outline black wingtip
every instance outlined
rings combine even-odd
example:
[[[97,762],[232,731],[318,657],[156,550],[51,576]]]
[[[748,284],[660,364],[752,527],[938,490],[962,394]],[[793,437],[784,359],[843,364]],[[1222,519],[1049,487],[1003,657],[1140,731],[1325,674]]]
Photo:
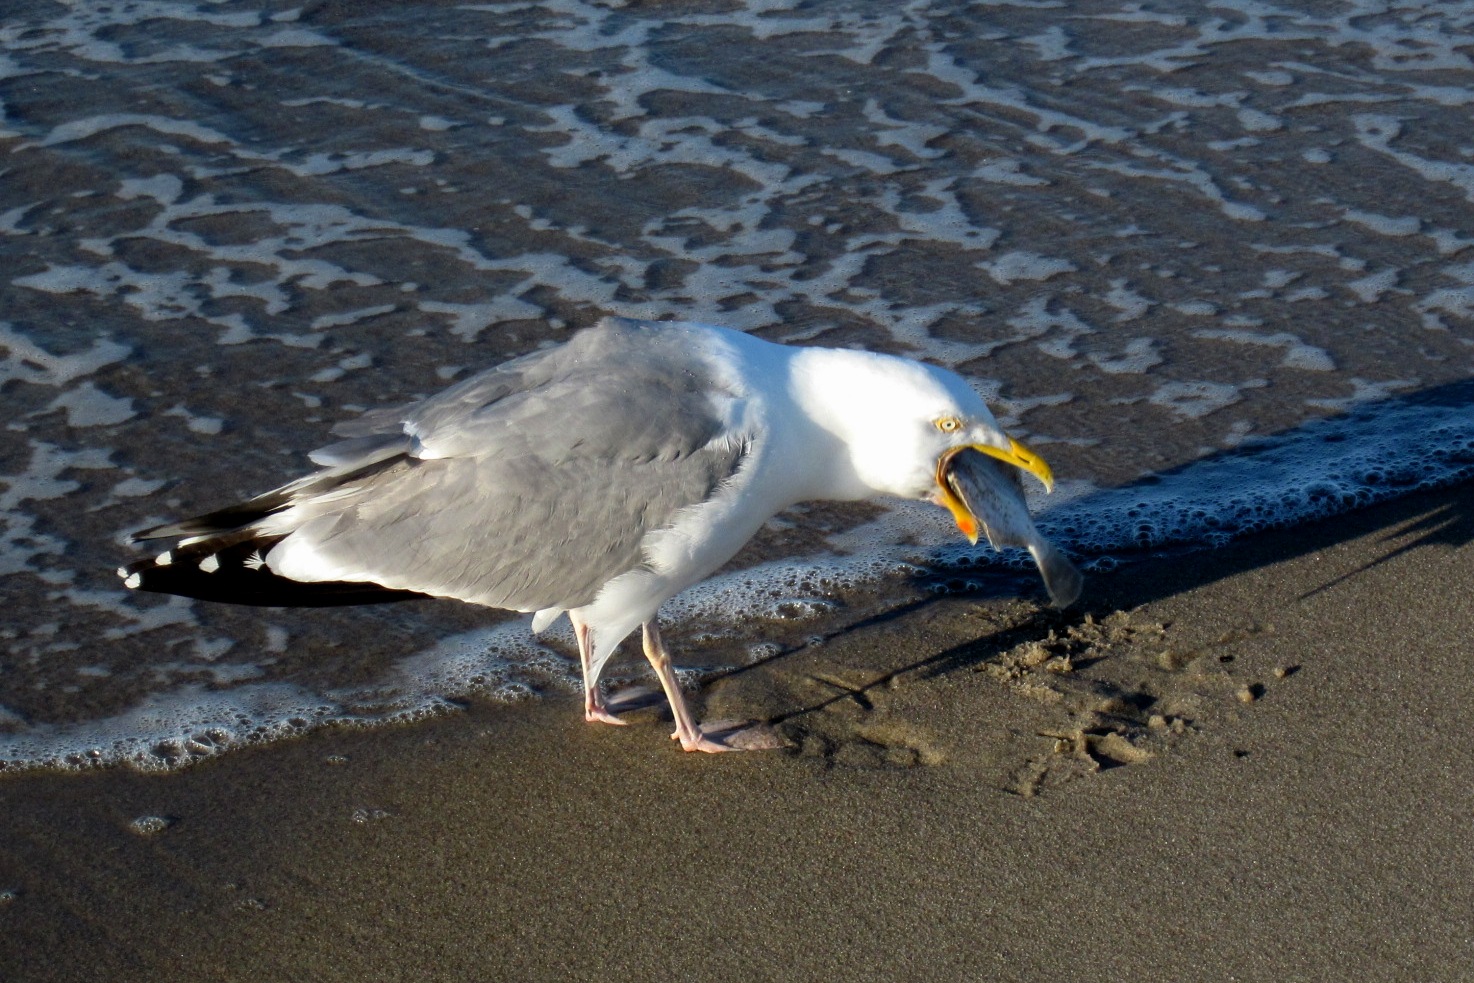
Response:
[[[395,589],[368,582],[300,582],[279,576],[265,567],[262,557],[281,537],[258,539],[201,541],[162,552],[153,558],[137,561],[120,568],[116,571],[128,589],[169,594],[211,601],[255,606],[318,607],[384,603],[427,598],[429,594]]]

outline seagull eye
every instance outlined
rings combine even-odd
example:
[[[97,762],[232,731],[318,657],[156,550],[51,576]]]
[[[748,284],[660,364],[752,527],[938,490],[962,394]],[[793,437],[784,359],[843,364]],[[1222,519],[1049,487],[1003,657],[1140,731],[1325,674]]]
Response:
[[[962,425],[960,421],[954,417],[945,417],[936,421],[935,425],[941,431],[945,433],[952,433],[960,429]]]

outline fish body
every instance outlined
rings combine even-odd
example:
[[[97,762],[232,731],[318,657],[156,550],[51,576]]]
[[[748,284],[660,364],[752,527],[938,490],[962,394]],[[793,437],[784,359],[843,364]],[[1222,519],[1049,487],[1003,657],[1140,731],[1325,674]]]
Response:
[[[1016,547],[1027,549],[1034,559],[1055,607],[1066,608],[1077,600],[1082,590],[1083,576],[1065,555],[1038,532],[1026,505],[1020,471],[979,452],[967,448],[952,456],[945,474],[949,488],[974,516],[990,544],[995,548]]]

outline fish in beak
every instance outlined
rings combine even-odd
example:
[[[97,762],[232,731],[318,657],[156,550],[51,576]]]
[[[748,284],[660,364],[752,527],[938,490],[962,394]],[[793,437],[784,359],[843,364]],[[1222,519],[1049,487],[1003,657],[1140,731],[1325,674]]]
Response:
[[[1052,491],[1053,476],[1043,459],[1012,439],[1008,449],[979,444],[950,449],[939,459],[937,473],[938,501],[950,510],[960,530],[975,544],[981,532],[995,549],[1007,546],[1026,548],[1032,554],[1054,606],[1063,609],[1079,598],[1084,577],[1064,555],[1037,531],[1027,508],[1020,471],[1032,473]]]
[[[1053,492],[1053,476],[1048,464],[1038,455],[1016,440],[1009,438],[1010,447],[1006,449],[987,444],[972,444],[949,449],[938,459],[937,470],[938,500],[953,516],[959,528],[972,544],[976,544],[979,533],[977,517],[955,490],[948,476],[959,454],[970,451],[985,455],[1034,475],[1042,482],[1047,492]]]

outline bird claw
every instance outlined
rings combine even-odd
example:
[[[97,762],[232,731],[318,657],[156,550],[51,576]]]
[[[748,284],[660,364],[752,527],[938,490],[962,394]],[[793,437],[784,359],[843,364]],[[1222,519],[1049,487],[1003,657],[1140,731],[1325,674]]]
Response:
[[[626,726],[628,722],[621,719],[603,706],[595,706],[593,707],[586,707],[585,714],[586,721],[592,723],[602,723],[621,726]]]
[[[705,736],[698,730],[692,739],[681,739],[682,750],[690,752],[695,751],[714,753],[730,751],[739,749],[713,740]]]
[[[683,751],[702,751],[712,753],[731,751],[766,750],[785,747],[789,744],[776,732],[764,725],[730,721],[722,721],[694,729],[694,734],[683,738],[679,730],[671,734],[672,739],[681,741]]]

